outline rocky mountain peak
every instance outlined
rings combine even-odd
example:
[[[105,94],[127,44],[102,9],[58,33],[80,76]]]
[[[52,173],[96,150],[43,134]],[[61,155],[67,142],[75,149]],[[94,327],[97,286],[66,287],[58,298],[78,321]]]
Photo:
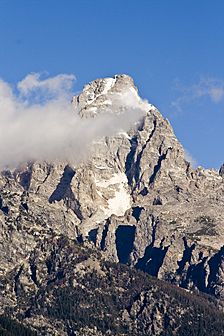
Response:
[[[69,272],[64,266],[73,269],[73,255],[70,248],[75,240],[88,250],[89,246],[102,253],[105,259],[125,264],[189,290],[197,290],[214,296],[220,306],[224,305],[224,250],[223,246],[224,226],[224,197],[223,166],[219,172],[201,168],[193,169],[185,158],[184,149],[177,139],[170,124],[156,108],[141,99],[131,77],[124,75],[117,75],[112,78],[98,79],[86,85],[81,93],[73,99],[74,108],[81,118],[93,118],[104,113],[121,113],[125,110],[134,109],[143,111],[141,123],[132,126],[128,130],[98,139],[91,143],[88,158],[74,165],[68,162],[30,162],[13,171],[0,172],[0,275],[3,285],[3,291],[0,309],[3,311],[11,307],[15,314],[25,314],[23,319],[28,320],[28,307],[19,308],[18,303],[25,294],[33,302],[36,294],[59,282],[61,287],[66,286],[63,282]],[[79,269],[83,270],[83,258],[79,263]],[[69,254],[62,252],[69,250]]]
[[[79,115],[84,118],[93,117],[101,113],[119,113],[125,108],[124,100],[130,100],[135,104],[142,99],[138,96],[138,91],[135,85],[133,79],[128,75],[122,74],[120,75],[116,75],[113,77],[103,78],[97,79],[91,82],[84,86],[82,93],[78,95],[73,97],[72,102],[74,107],[78,112]]]

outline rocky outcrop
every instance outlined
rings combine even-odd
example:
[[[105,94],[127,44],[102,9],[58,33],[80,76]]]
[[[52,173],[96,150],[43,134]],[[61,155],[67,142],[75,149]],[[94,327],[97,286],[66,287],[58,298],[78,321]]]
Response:
[[[40,282],[41,270],[36,268],[34,253],[38,255],[48,241],[63,234],[68,239],[75,239],[85,244],[91,243],[103,252],[104,257],[115,262],[124,263],[190,290],[198,290],[215,296],[221,305],[224,300],[224,253],[223,249],[224,221],[224,197],[223,166],[219,172],[201,168],[193,169],[186,160],[183,148],[176,138],[169,123],[154,106],[141,100],[131,78],[126,75],[118,75],[113,78],[99,79],[88,84],[80,95],[73,98],[74,110],[82,118],[92,118],[93,123],[99,115],[114,113],[119,115],[133,103],[141,110],[139,122],[131,127],[129,131],[97,139],[89,146],[88,158],[76,165],[66,162],[29,162],[13,171],[2,171],[0,177],[0,275],[3,282],[11,274],[9,286],[13,294],[0,299],[2,308],[14,304],[22,287],[20,278],[25,268],[30,274],[30,278],[25,280],[28,292],[36,291]],[[43,264],[43,272],[50,272],[54,265],[55,264]],[[120,97],[131,99],[127,105],[122,105],[124,100]],[[139,300],[144,300],[144,295]]]
[[[217,308],[215,301],[210,297],[190,293],[184,290],[151,277],[146,274],[121,264],[112,263],[104,260],[100,252],[89,244],[83,245],[62,235],[57,237],[53,236],[36,248],[27,262],[15,273],[8,273],[5,282],[1,284],[5,297],[11,305],[10,313],[12,317],[20,320],[20,325],[27,326],[27,335],[73,335],[94,336],[112,335],[116,336],[127,335],[139,336],[154,335],[171,335],[184,336],[187,332],[196,335],[224,335],[224,328],[223,315]],[[0,316],[0,333],[2,319]],[[9,322],[5,327],[10,327]]]

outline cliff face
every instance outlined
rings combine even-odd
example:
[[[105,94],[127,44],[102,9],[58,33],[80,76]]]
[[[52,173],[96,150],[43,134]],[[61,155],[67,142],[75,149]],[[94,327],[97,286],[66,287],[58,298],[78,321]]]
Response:
[[[92,124],[100,116],[115,113],[119,116],[133,104],[140,110],[141,120],[126,132],[120,131],[115,135],[98,138],[88,147],[88,157],[78,164],[74,165],[68,162],[33,162],[27,163],[13,171],[2,171],[0,177],[0,275],[3,280],[13,273],[11,285],[15,288],[18,281],[24,281],[23,285],[27,292],[37,283],[45,266],[40,263],[33,265],[32,260],[41,250],[43,245],[62,234],[68,238],[94,245],[102,251],[106,259],[127,264],[150,274],[188,289],[195,289],[215,296],[220,302],[224,301],[223,283],[224,279],[224,188],[223,171],[207,170],[200,167],[194,170],[186,160],[183,148],[176,138],[169,123],[154,106],[142,101],[131,78],[125,75],[120,75],[113,78],[100,79],[88,84],[80,95],[73,98],[74,110],[83,118],[91,118]],[[2,308],[16,304],[16,289],[13,295],[4,295],[1,301]],[[121,97],[129,102],[123,107]]]

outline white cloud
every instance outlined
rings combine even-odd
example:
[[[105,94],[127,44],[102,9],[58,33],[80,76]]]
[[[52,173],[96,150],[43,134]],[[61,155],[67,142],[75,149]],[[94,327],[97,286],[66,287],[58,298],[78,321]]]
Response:
[[[71,91],[73,82],[75,78],[73,75],[60,75],[42,80],[39,74],[32,74],[25,77],[18,85],[17,93],[8,83],[0,80],[0,166],[1,169],[8,167],[11,168],[15,167],[19,164],[31,160],[45,160],[49,161],[60,160],[68,160],[76,163],[86,155],[89,144],[98,137],[108,136],[123,130],[127,130],[140,119],[145,111],[145,105],[131,91],[125,95],[116,95],[109,112],[115,111],[121,106],[125,107],[124,111],[120,114],[112,113],[103,113],[95,118],[86,119],[82,119],[74,108],[71,103],[71,99],[73,95]],[[45,94],[45,100],[42,99],[42,94]]]
[[[212,87],[211,89],[210,87],[208,94],[209,94],[211,99],[216,103],[220,102],[224,97],[224,87]]]
[[[185,86],[178,81],[176,83],[176,90],[180,92],[180,96],[175,100],[171,103],[171,105],[175,110],[179,112],[182,111],[183,106],[189,103],[191,103],[204,97],[208,97],[213,103],[217,104],[223,101],[224,101],[224,80],[218,78],[208,77],[206,78],[202,78],[196,83],[190,86]]]
[[[185,158],[185,160],[189,162],[193,168],[195,168],[199,165],[198,164],[196,160],[189,152],[189,151],[184,148]]]
[[[205,78],[198,81],[200,82],[192,86],[192,90],[195,97],[195,98],[200,97],[207,96],[215,103],[219,103],[220,101],[224,99],[224,80],[219,79],[215,78]]]
[[[29,95],[29,94],[34,92],[37,94],[38,91],[42,93],[49,94],[58,94],[62,92],[70,91],[73,85],[74,79],[75,81],[75,76],[71,74],[60,74],[54,77],[43,79],[41,79],[41,74],[37,73],[31,73],[26,76],[23,80],[18,83],[17,87],[20,93],[25,96]]]

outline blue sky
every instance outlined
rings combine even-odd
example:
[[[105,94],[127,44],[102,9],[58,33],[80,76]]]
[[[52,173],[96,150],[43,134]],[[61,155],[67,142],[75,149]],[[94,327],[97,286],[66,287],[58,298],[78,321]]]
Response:
[[[63,0],[0,0],[0,77],[5,81],[15,84],[31,72],[48,72],[51,77],[61,73],[75,74],[77,80],[74,88],[77,92],[86,83],[96,78],[122,73],[131,74],[139,88],[140,94],[158,107],[163,115],[169,119],[178,138],[200,166],[218,168],[224,161],[223,130],[224,120],[224,0]]]

